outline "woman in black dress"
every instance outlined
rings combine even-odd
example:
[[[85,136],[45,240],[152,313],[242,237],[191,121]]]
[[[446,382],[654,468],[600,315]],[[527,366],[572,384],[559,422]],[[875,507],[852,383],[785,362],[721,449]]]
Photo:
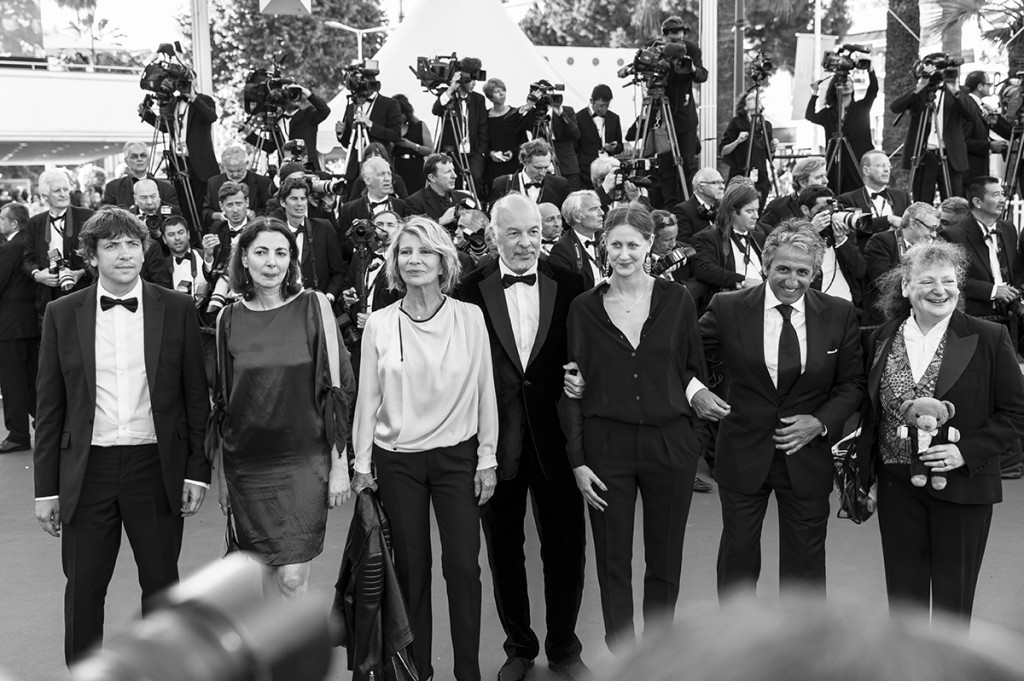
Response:
[[[488,130],[490,151],[486,160],[484,196],[488,196],[494,179],[503,175],[518,173],[520,168],[518,157],[520,144],[526,141],[525,132],[523,128],[523,117],[517,108],[509,107],[506,103],[506,86],[500,79],[492,78],[483,86],[483,93],[492,104],[488,112]]]
[[[764,124],[763,131],[759,124],[755,130],[751,129],[752,118],[758,105],[758,97],[756,91],[752,90],[743,96],[737,104],[736,114],[729,123],[720,143],[719,150],[723,159],[729,166],[727,185],[736,176],[749,176],[751,171],[756,170],[757,176],[754,185],[760,196],[759,211],[763,211],[772,181],[773,166],[769,166],[768,160],[774,153],[773,127],[770,122],[763,118],[763,104],[758,112]],[[746,164],[750,153],[749,166]]]
[[[414,109],[405,94],[397,94],[392,97],[399,103],[402,114],[402,136],[394,148],[394,169],[396,174],[403,179],[405,185],[412,194],[424,187],[426,182],[423,167],[423,159],[433,151],[432,136],[426,124],[414,115]]]

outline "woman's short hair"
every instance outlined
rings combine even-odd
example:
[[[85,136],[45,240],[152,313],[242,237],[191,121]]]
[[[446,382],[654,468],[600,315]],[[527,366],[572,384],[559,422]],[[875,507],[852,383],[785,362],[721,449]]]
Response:
[[[364,160],[369,158],[376,157],[382,158],[390,165],[391,161],[390,156],[385,146],[379,142],[369,142],[365,147],[363,156]]]
[[[484,95],[487,99],[491,99],[493,92],[497,89],[507,90],[505,83],[501,80],[497,78],[490,78],[484,85],[482,89]]]
[[[300,189],[304,192],[305,197],[309,197],[309,186],[305,177],[296,177],[284,179],[277,194],[278,201],[283,205],[293,191]]]
[[[794,184],[797,189],[804,187],[808,178],[813,174],[826,167],[826,158],[814,156],[805,158],[797,161],[793,169],[792,174]]]
[[[242,263],[242,255],[246,252],[261,233],[274,232],[282,234],[288,241],[290,258],[287,272],[281,284],[281,297],[286,300],[300,292],[302,287],[296,239],[284,222],[277,218],[269,217],[257,217],[246,225],[240,234],[238,242],[230,255],[228,271],[231,290],[238,292],[246,300],[252,300],[256,294],[256,289],[248,270]]]
[[[809,220],[802,218],[792,218],[782,222],[766,239],[762,251],[763,269],[767,272],[770,268],[778,249],[785,247],[793,248],[812,256],[813,262],[813,270],[816,275],[820,270],[824,255],[825,243]]]
[[[678,224],[677,218],[674,214],[666,210],[659,209],[651,211],[650,215],[653,221],[655,234],[670,226],[674,226]]]
[[[962,293],[969,261],[967,254],[961,245],[939,240],[917,243],[906,251],[901,262],[881,277],[878,284],[879,296],[874,306],[888,319],[898,319],[909,315],[911,309],[910,300],[903,295],[903,284],[910,281],[914,273],[928,267],[941,266],[951,266],[955,272],[958,288]],[[958,309],[964,309],[965,297],[961,295],[958,304]]]
[[[639,231],[647,241],[651,241],[655,233],[655,225],[650,212],[641,206],[632,204],[613,208],[607,213],[604,222],[603,238],[606,239],[609,232],[617,226],[628,225]]]
[[[84,261],[87,269],[92,275],[97,272],[91,261],[96,257],[98,241],[102,239],[114,239],[126,236],[137,239],[141,242],[144,255],[148,250],[151,242],[148,228],[138,217],[127,210],[116,206],[105,206],[92,215],[83,225],[79,234],[79,244],[78,253]]]
[[[439,253],[440,261],[439,283],[442,293],[450,293],[458,282],[461,270],[456,248],[448,232],[435,221],[425,216],[413,216],[400,226],[387,248],[385,254],[388,289],[395,291],[405,291],[406,287],[398,268],[398,253],[402,237],[407,234],[416,235],[425,246]]]

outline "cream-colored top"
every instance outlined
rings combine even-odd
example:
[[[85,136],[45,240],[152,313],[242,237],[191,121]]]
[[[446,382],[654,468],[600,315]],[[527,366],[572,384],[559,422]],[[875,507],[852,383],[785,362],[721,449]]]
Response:
[[[370,313],[362,335],[359,384],[353,431],[354,466],[357,473],[369,473],[373,444],[396,452],[418,452],[455,445],[475,435],[479,438],[477,471],[495,466],[498,417],[489,341],[482,312],[477,306],[447,298],[433,317],[424,321],[414,321],[400,309],[401,301]]]

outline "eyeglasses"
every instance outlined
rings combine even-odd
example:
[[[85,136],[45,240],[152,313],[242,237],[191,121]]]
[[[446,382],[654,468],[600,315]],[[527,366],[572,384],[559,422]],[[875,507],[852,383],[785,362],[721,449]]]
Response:
[[[698,183],[698,184],[705,185],[723,185],[725,184],[724,180],[717,180],[713,181],[703,181]]]
[[[911,220],[917,223],[928,230],[932,234],[936,233],[940,228],[940,224],[930,225],[914,217],[910,217],[910,221]]]

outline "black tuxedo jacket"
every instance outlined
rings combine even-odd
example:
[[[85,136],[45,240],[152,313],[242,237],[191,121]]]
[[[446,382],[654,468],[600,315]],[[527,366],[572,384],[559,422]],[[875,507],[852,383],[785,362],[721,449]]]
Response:
[[[451,190],[447,196],[441,196],[429,186],[425,187],[410,195],[405,201],[405,206],[408,215],[425,215],[436,221],[451,207],[465,199],[472,199],[472,195],[468,192],[457,190]]]
[[[580,111],[576,113],[576,120],[579,131],[579,143],[578,156],[580,173],[586,180],[585,184],[589,187],[590,166],[598,157],[603,148],[603,142],[589,107],[585,107]],[[609,155],[620,154],[623,150],[621,122],[619,116],[612,111],[608,111],[604,118],[605,133],[604,137],[607,143],[615,143],[615,148]]]
[[[483,95],[477,92],[470,92],[466,101],[454,97],[459,101],[461,106],[468,103],[468,126],[465,132],[469,143],[469,152],[473,154],[487,154],[489,150],[489,137],[486,101]],[[451,125],[446,124],[442,132],[440,149],[444,151],[454,150],[457,146],[454,131]],[[432,108],[432,114],[440,118],[446,109],[438,97]]]
[[[568,227],[551,249],[547,261],[551,266],[564,269],[576,274],[582,278],[584,290],[589,290],[594,287],[596,283],[593,271],[589,261],[588,255],[574,230]]]
[[[306,236],[300,259],[300,269],[304,288],[318,290],[325,294],[330,293],[337,300],[341,298],[341,293],[344,288],[346,277],[345,265],[341,247],[336,231],[328,221],[306,217],[303,229]]]
[[[984,113],[976,102],[965,90],[961,90],[961,99],[966,116],[962,121],[962,125],[968,160],[968,168],[964,177],[964,188],[974,178],[990,175],[990,157],[992,153],[990,145],[990,130],[1005,138],[1009,139],[1012,133],[1012,124],[1001,115],[996,118],[994,125],[990,126],[986,120]]]
[[[49,222],[49,212],[43,212],[30,218],[24,230],[25,234],[23,264],[24,273],[31,278],[35,269],[48,269],[51,232]],[[84,262],[77,252],[80,231],[84,223],[94,212],[87,209],[70,206],[67,210],[64,227],[65,235],[61,249],[71,270],[86,269],[85,273],[73,290],[81,290],[92,284],[92,276],[87,269]],[[57,287],[36,285],[36,305],[38,311],[41,315],[47,303],[68,293]]]
[[[37,338],[39,334],[38,316],[36,307],[37,285],[24,271],[23,265],[25,248],[27,237],[24,230],[20,230],[0,245],[0,341],[28,338]]]
[[[59,496],[62,522],[71,522],[77,509],[91,446],[96,402],[95,336],[96,330],[97,286],[91,286],[57,300],[48,307],[44,317],[37,384],[37,425],[34,458],[35,497]],[[171,508],[180,506],[184,480],[210,482],[210,464],[204,452],[205,425],[209,410],[209,395],[202,358],[201,338],[193,301],[188,295],[142,283],[145,362],[165,489]]]
[[[866,264],[865,259],[857,245],[857,241],[855,235],[850,235],[842,245],[835,248],[837,266],[844,276],[851,290],[851,298],[855,307],[860,311],[863,301],[863,290],[866,273]],[[819,271],[811,285],[813,289],[820,290],[828,284],[823,281],[823,272]]]
[[[790,392],[781,400],[765,364],[763,337],[765,290],[763,286],[715,295],[699,323],[706,355],[721,360],[728,388],[724,399],[733,407],[732,413],[720,422],[716,447],[716,480],[730,489],[743,494],[755,494],[765,482],[776,450],[772,437],[781,416],[807,414],[815,416],[828,429],[828,437],[818,437],[786,459],[794,494],[801,499],[817,498],[828,495],[832,489],[834,472],[830,444],[841,437],[845,422],[860,406],[865,390],[865,375],[856,310],[847,302],[808,289],[806,295],[807,366]]]
[[[184,133],[189,162],[194,179],[204,183],[219,172],[219,167],[213,147],[212,134],[212,125],[217,121],[216,104],[211,96],[197,93],[195,100],[188,103],[185,119],[185,128]],[[162,132],[167,132],[165,123],[151,110],[147,110],[142,117],[145,122],[157,128]]]
[[[568,182],[564,177],[548,174],[542,182],[541,190],[537,199],[537,203],[551,203],[560,209],[563,202],[570,192]],[[521,182],[520,173],[500,176],[493,181],[491,193],[489,199],[491,205],[500,198],[512,192],[518,192],[526,195]]]
[[[693,95],[693,83],[703,83],[708,80],[709,74],[702,61],[702,51],[696,43],[688,40],[683,40],[687,55],[691,57],[694,72],[687,74],[680,74],[671,69],[668,75],[665,92],[673,118],[677,136],[696,130],[698,124],[697,107]]]
[[[562,367],[567,360],[567,334],[566,323],[570,302],[583,291],[583,281],[578,275],[544,262],[538,262],[539,326],[534,345],[526,367],[522,366],[512,328],[497,260],[470,273],[460,284],[458,298],[481,307],[487,326],[493,361],[493,368],[500,420],[497,450],[498,474],[501,479],[511,479],[517,475],[524,438],[530,437],[543,473],[548,480],[570,477],[571,471],[566,453],[565,439],[558,417],[556,406],[562,393]]]
[[[561,115],[555,115],[551,111],[551,131],[554,139],[548,141],[553,148],[559,176],[579,175],[581,170],[578,155],[579,142],[581,134],[576,118],[576,114],[570,106],[563,106]],[[587,171],[589,175],[589,165]]]
[[[339,210],[338,225],[338,234],[344,239],[348,234],[353,222],[360,219],[372,220],[372,215],[365,190],[361,196],[342,205]],[[390,197],[390,208],[401,217],[409,215],[411,211],[404,200],[394,197]]]
[[[370,108],[369,115],[371,126],[367,131],[367,136],[370,142],[377,142],[384,145],[389,154],[401,137],[402,114],[399,102],[395,99],[377,94]],[[353,120],[355,111],[351,101],[346,108],[343,118],[344,127],[342,131],[336,135],[341,146],[347,148],[351,141],[353,126]]]
[[[949,165],[954,172],[962,173],[968,170],[967,152],[963,126],[969,119],[960,93],[953,94],[946,90],[943,97],[942,116],[943,124],[942,137]],[[890,106],[891,113],[900,114],[909,109],[911,116],[902,157],[902,168],[907,169],[911,168],[913,149],[918,130],[922,123],[926,126],[925,138],[931,128],[931,122],[925,114],[927,97],[924,93],[911,90],[897,98]]]
[[[865,322],[872,325],[882,323],[884,319],[882,313],[876,310],[874,306],[880,294],[878,287],[881,277],[899,264],[900,256],[897,239],[900,238],[896,231],[889,230],[872,235],[864,248],[864,257],[866,266],[864,317]]]
[[[697,254],[692,259],[692,270],[695,278],[707,288],[708,298],[721,290],[731,291],[744,280],[744,276],[736,272],[734,255],[731,247],[724,248],[724,234],[716,227],[709,227],[698,233],[692,241]],[[749,232],[756,244],[758,257],[763,262],[762,253],[766,235],[755,229]]]
[[[714,214],[706,215],[694,194],[691,194],[689,198],[677,204],[672,208],[672,213],[677,217],[678,229],[677,242],[692,244],[695,235],[712,225],[714,218]]]
[[[934,398],[951,401],[956,412],[947,424],[960,430],[961,438],[957,444],[966,465],[947,473],[947,487],[937,491],[929,485],[921,489],[932,496],[948,502],[963,504],[991,504],[1001,501],[1000,457],[1014,441],[1024,433],[1024,385],[1008,331],[1003,325],[971,317],[956,310],[950,319],[943,356],[935,388]],[[857,450],[865,455],[858,458],[860,476],[867,490],[882,462],[877,442],[880,422],[880,389],[881,379],[893,339],[906,317],[887,322],[868,337],[864,353],[870,363],[867,386],[867,398],[863,406],[863,426]]]
[[[101,204],[106,205],[116,205],[126,209],[134,205],[134,185],[137,180],[133,177],[127,175],[109,181],[105,186]],[[146,177],[155,181],[157,185],[162,204],[179,206],[177,194],[172,184],[167,180],[156,178],[150,174]]]
[[[273,192],[271,180],[266,176],[254,172],[250,170],[246,174],[243,182],[249,189],[248,202],[248,207],[258,215],[262,214]],[[218,192],[223,185],[228,179],[226,173],[219,173],[210,178],[207,183],[206,202],[204,208],[204,224],[208,227],[213,223],[212,214],[220,211]]]
[[[873,209],[869,194],[869,190],[865,187],[861,187],[856,190],[838,195],[838,203],[842,209],[856,209],[866,214],[873,214]],[[884,190],[887,195],[893,214],[898,217],[902,216],[910,203],[909,197],[905,191],[888,187]],[[891,228],[887,217],[873,217],[870,231],[857,230],[857,237],[859,245],[864,248],[872,234],[887,231]]]
[[[994,276],[990,265],[988,248],[981,226],[973,216],[969,216],[958,225],[946,230],[946,238],[953,243],[959,244],[965,248],[970,260],[963,289],[966,299],[966,313],[975,316],[983,316],[995,314],[996,310],[991,299]],[[1009,221],[998,220],[996,224],[1000,237],[1000,247],[1006,255],[1009,264],[1010,274],[1007,284],[1017,287],[1024,283],[1024,267],[1018,247],[1018,241],[1016,229]]]
[[[317,133],[319,125],[328,118],[331,112],[330,106],[316,94],[311,94],[308,98],[309,106],[300,109],[290,118],[288,140],[295,140],[302,139],[305,143],[308,162],[314,171],[320,171],[321,167],[317,147]],[[250,132],[245,141],[270,155],[278,151],[276,142],[272,138],[268,138]]]
[[[803,218],[803,214],[797,201],[796,193],[777,197],[768,203],[756,224],[765,235],[769,234],[782,222],[790,218]]]

